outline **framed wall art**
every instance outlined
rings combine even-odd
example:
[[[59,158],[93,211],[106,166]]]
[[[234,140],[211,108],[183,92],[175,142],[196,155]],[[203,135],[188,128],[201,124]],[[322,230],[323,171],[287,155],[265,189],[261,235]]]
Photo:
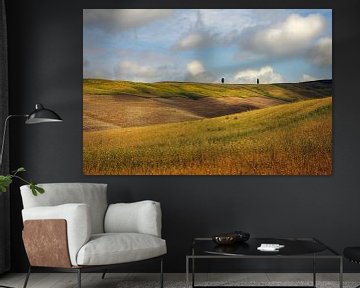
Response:
[[[328,9],[267,9],[263,10],[231,9],[84,9],[83,14],[83,174],[88,175],[332,175],[332,11]]]

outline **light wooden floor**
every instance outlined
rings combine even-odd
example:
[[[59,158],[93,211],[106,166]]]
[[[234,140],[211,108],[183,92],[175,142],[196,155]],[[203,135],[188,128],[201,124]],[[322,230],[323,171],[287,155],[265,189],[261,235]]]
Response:
[[[235,281],[249,280],[261,283],[265,283],[269,281],[312,281],[312,274],[304,273],[300,273],[296,274],[292,273],[241,273],[237,274],[231,273],[212,273],[210,274],[197,274],[197,281],[225,281],[228,279]],[[141,283],[141,281],[159,281],[159,274],[148,273],[144,274],[136,273],[137,274],[113,273],[108,273],[105,280],[101,280],[101,273],[83,273],[82,278],[82,284],[83,288],[103,287],[112,288],[121,287],[122,281],[127,283],[126,287],[131,287],[131,280],[135,283]],[[27,288],[73,288],[77,287],[76,278],[76,273],[32,273]],[[0,285],[10,286],[16,288],[22,288],[26,274],[20,273],[9,273],[0,276]],[[171,283],[177,282],[179,288],[179,283],[183,283],[185,288],[185,274],[177,273],[165,274],[165,288],[168,286],[172,287]],[[350,284],[356,283],[360,284],[360,273],[344,273],[344,281],[345,287]],[[338,278],[338,274],[334,273],[320,273],[316,275],[318,281],[333,281],[337,282]]]

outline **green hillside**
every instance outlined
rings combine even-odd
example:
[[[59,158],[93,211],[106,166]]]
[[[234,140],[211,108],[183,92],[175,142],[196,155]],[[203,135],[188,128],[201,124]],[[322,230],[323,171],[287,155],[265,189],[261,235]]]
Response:
[[[332,80],[325,80],[297,83],[267,84],[216,84],[204,83],[182,82],[168,82],[146,83],[123,81],[117,81],[97,79],[83,79],[83,94],[94,95],[119,95],[124,94],[150,98],[151,97],[181,97],[193,99],[198,99],[204,97],[242,97],[240,98],[265,96],[291,102],[301,99],[327,97],[332,95]]]
[[[121,128],[90,132],[84,133],[84,173],[88,175],[123,175],[127,174],[138,175],[154,174],[158,175],[169,174],[191,174],[208,175],[225,174],[248,175],[330,175],[332,170],[332,101],[331,97],[320,99],[307,100],[241,113],[208,119],[168,124],[161,124],[143,127]],[[156,83],[154,87],[168,87],[166,83]],[[281,85],[293,85],[291,84],[282,84],[275,89],[281,89]],[[110,85],[120,85],[116,81]],[[200,85],[211,86],[211,84],[198,84]],[[275,85],[268,85],[270,90]],[[292,86],[294,90],[298,86]],[[262,89],[267,86],[261,85]]]

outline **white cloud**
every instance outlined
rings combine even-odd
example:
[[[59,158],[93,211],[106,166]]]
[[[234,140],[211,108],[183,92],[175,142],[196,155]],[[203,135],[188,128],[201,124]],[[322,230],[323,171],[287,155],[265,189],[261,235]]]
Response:
[[[187,67],[188,73],[184,76],[184,81],[196,82],[201,83],[212,83],[216,80],[216,76],[212,73],[206,70],[203,64],[198,60],[194,60],[188,63],[187,62]]]
[[[202,14],[200,10],[196,10],[195,13],[190,13],[191,17],[195,17],[191,21],[192,25],[189,27],[187,32],[181,34],[180,39],[175,43],[174,48],[179,50],[183,50],[200,49],[211,45],[214,40],[211,31],[209,31],[203,23]]]
[[[303,16],[296,14],[291,14],[283,21],[272,25],[268,27],[257,27],[248,31],[247,37],[248,37],[244,44],[245,48],[253,52],[268,55],[274,55],[281,56],[294,55],[305,50],[311,43],[311,41],[321,34],[325,27],[326,22],[323,16],[319,14],[311,14],[307,16]]]
[[[126,60],[119,63],[113,68],[113,75],[112,79],[122,80],[151,83],[151,82],[166,81],[179,81],[179,79],[184,79],[185,74],[183,70],[179,69],[177,65],[169,64],[164,65],[160,63],[157,65],[147,62],[145,58],[143,62]]]
[[[115,75],[117,79],[136,81],[140,81],[149,82],[153,79],[157,78],[160,74],[161,72],[156,68],[151,66],[143,65],[142,65],[138,63],[130,61],[122,61],[115,69]]]
[[[315,46],[311,49],[310,54],[311,60],[312,58],[313,63],[321,67],[328,66],[332,65],[332,38],[328,37],[324,37],[324,38],[319,39]]]
[[[204,26],[209,28],[216,33],[220,34],[229,33],[229,31],[235,31],[239,32],[253,25],[253,18],[254,16],[252,12],[256,10],[236,9],[201,9],[200,11],[202,19]]]
[[[248,10],[242,9],[200,9],[198,10],[191,10],[191,13],[181,14],[181,19],[188,22],[185,24],[179,25],[179,31],[183,30],[184,32],[180,34],[181,36],[173,46],[175,49],[182,50],[202,49],[203,48],[225,46],[231,43],[237,43],[241,31],[252,26],[252,21]]]
[[[205,69],[203,65],[200,61],[196,60],[190,61],[187,65],[188,72],[192,75],[195,76],[201,73],[205,72]]]
[[[167,17],[172,14],[172,9],[83,9],[83,19],[84,27],[91,28],[96,28],[108,32],[113,32],[117,30],[123,30],[131,28],[136,28],[147,24],[154,21]]]
[[[262,83],[279,83],[284,82],[284,81],[283,77],[279,74],[275,72],[271,66],[264,66],[257,70],[255,69],[250,69],[239,71],[234,77],[234,81],[239,83],[252,84],[250,83],[255,84],[258,78],[261,84]]]
[[[242,32],[247,29],[256,26],[267,25],[275,19],[280,19],[285,17],[283,16],[289,13],[284,9],[237,9],[202,9],[198,11],[200,12],[203,26],[215,36],[218,44],[224,44],[238,42]]]
[[[209,37],[203,33],[198,33],[192,33],[179,40],[174,47],[181,50],[194,49],[200,48],[206,46],[209,42]]]
[[[313,81],[318,79],[312,76],[307,74],[303,74],[300,80],[302,82]]]

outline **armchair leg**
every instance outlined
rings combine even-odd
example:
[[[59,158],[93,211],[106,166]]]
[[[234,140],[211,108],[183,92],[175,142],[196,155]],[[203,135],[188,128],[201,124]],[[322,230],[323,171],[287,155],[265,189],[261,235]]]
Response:
[[[31,273],[31,265],[30,265],[27,273],[23,287],[24,288],[28,287],[27,286],[28,281]]]
[[[81,269],[77,269],[77,276],[78,288],[81,288]]]
[[[105,276],[107,272],[107,270],[104,270],[103,274],[102,275],[101,279],[105,279]]]
[[[163,281],[164,283],[164,279],[163,266],[163,257],[161,257],[160,268],[160,287],[163,288],[164,286]]]

